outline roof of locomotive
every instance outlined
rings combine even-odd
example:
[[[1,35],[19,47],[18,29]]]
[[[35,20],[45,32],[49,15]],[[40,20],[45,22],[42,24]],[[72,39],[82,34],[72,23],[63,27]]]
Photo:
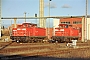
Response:
[[[37,24],[26,22],[24,23],[22,23],[22,25],[26,24],[33,25],[37,26]]]

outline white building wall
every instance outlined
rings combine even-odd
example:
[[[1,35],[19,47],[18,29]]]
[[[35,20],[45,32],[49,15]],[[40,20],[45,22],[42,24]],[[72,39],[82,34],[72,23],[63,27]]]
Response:
[[[61,19],[53,19],[53,27],[58,27],[60,20]]]
[[[87,40],[90,40],[90,18],[87,18]]]
[[[90,23],[88,26],[88,40],[90,40]]]
[[[58,27],[60,20],[61,19],[53,19],[53,36],[55,36],[55,28]]]

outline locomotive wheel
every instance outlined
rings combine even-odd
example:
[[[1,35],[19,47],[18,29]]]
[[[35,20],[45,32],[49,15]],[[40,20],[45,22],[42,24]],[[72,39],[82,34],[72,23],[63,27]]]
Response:
[[[69,43],[69,38],[65,37],[64,40],[64,42]]]
[[[66,41],[66,43],[69,43],[70,42],[70,38],[67,38]]]

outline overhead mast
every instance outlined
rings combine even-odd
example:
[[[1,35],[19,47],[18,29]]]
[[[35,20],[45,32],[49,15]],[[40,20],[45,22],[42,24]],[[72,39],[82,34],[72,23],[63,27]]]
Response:
[[[88,0],[86,0],[86,11],[85,22],[86,22],[85,25],[85,43],[87,40],[87,36],[88,38],[87,33],[87,17],[88,13],[87,15],[88,11]]]
[[[1,0],[0,1],[0,40],[1,38]]]
[[[39,17],[44,17],[44,0],[39,0]],[[45,20],[44,18],[40,18],[39,21],[39,27],[45,27],[45,23],[46,25]]]

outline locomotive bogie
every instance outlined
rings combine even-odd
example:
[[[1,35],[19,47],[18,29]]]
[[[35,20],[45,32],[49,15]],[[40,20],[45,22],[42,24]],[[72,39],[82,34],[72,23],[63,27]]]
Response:
[[[58,41],[59,43],[62,42],[66,42],[67,43],[72,41],[70,40],[78,40],[79,38],[79,37],[67,36],[52,36],[52,40],[56,41],[54,42]]]
[[[39,42],[44,42],[44,40],[48,37],[44,36],[11,36],[11,38],[13,41],[20,42],[28,42],[32,43]]]

